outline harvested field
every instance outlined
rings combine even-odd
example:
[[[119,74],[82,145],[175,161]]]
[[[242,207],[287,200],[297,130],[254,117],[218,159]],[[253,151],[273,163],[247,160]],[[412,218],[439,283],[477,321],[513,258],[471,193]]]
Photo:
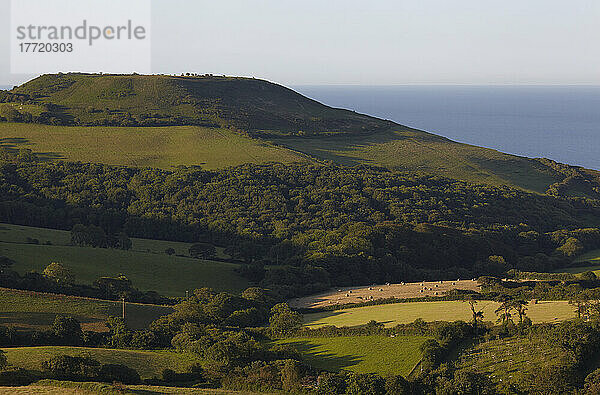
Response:
[[[324,293],[290,300],[290,306],[294,308],[315,308],[336,305],[367,302],[373,300],[392,298],[405,299],[424,297],[430,297],[434,298],[444,296],[449,290],[466,290],[479,292],[480,288],[480,284],[474,280],[450,280],[444,281],[409,283],[378,285],[359,287],[339,288],[328,291]]]

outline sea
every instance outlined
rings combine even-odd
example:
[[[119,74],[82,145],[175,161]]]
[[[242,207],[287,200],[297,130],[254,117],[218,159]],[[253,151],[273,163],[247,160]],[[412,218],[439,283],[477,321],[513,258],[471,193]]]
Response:
[[[294,86],[295,90],[309,97],[331,106],[353,110],[447,137],[455,141],[496,149],[500,151],[530,157],[544,157],[564,163],[600,170],[600,86]]]

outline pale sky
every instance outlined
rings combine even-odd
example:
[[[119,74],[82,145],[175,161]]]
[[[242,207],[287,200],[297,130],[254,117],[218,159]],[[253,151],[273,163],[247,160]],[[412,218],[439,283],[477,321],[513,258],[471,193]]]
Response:
[[[600,0],[390,0],[152,0],[152,73],[195,72],[257,77],[289,85],[316,84],[349,84],[372,85],[425,84],[600,84]],[[10,85],[22,82],[32,76],[11,74],[8,58],[10,17],[7,8],[9,0],[0,0],[0,85]]]

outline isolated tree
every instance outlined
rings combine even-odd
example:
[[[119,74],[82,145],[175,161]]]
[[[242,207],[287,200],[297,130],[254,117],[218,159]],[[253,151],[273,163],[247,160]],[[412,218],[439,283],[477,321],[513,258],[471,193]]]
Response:
[[[61,263],[53,262],[46,267],[43,272],[44,276],[62,285],[71,285],[74,281],[74,276],[70,269],[69,269],[62,264]]]
[[[170,247],[166,249],[165,252],[168,255],[174,255],[176,252],[174,248]]]
[[[502,323],[502,325],[507,325],[512,322],[512,316],[510,312],[513,307],[513,302],[511,298],[507,296],[503,296],[498,300],[500,303],[500,305],[495,311],[498,317],[498,322]]]
[[[79,246],[83,246],[87,244],[87,240],[88,238],[87,233],[87,229],[84,225],[80,224],[75,224],[72,229],[71,232],[71,244]]]
[[[522,324],[524,319],[526,315],[527,307],[526,308],[527,302],[524,300],[516,300],[512,301],[512,306],[513,310],[515,310],[519,317],[519,324]]]
[[[475,307],[478,302],[474,299],[471,297],[467,297],[466,301],[469,305],[472,315],[472,323],[475,335],[477,335],[478,334],[479,322],[483,321],[484,316],[483,311],[478,311]]]
[[[57,316],[51,328],[54,335],[61,343],[69,345],[77,345],[81,344],[83,338],[83,334],[80,323],[75,318],[71,317]]]

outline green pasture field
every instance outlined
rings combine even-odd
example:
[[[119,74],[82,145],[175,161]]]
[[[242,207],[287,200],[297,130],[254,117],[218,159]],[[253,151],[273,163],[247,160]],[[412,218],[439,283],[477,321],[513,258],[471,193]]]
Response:
[[[43,330],[48,328],[54,321],[57,315],[72,316],[81,322],[83,330],[95,330],[102,331],[107,329],[103,323],[109,316],[122,316],[122,306],[121,302],[116,302],[70,296],[0,288],[0,325],[9,326],[23,330],[34,329]],[[173,312],[172,307],[132,303],[126,303],[126,323],[132,329],[143,329],[148,327],[150,323],[162,316]]]
[[[396,375],[407,376],[421,359],[420,346],[429,338],[421,336],[401,336],[391,337],[379,335],[372,335],[368,336],[336,337],[294,338],[276,341],[279,343],[292,345],[299,351],[309,364],[318,368],[330,371],[348,370],[359,373],[377,373],[383,376]]]
[[[88,356],[105,364],[123,364],[136,370],[142,378],[160,377],[164,369],[171,369],[177,372],[185,372],[192,366],[203,361],[193,354],[165,350],[154,351],[112,349],[56,346],[42,346],[40,347],[28,347],[6,348],[1,349],[6,353],[7,359],[10,365],[30,370],[40,370],[42,362],[56,355]]]
[[[468,303],[459,301],[435,301],[429,302],[395,303],[315,313],[305,314],[304,319],[305,325],[312,327],[318,327],[332,325],[340,327],[345,326],[356,326],[365,324],[371,320],[382,322],[388,327],[412,322],[419,318],[429,322],[434,321],[454,321],[458,320],[469,321],[472,317]],[[536,304],[528,304],[527,316],[535,323],[544,322],[554,322],[574,318],[575,314],[573,306],[569,305],[567,301],[541,301]],[[484,312],[484,321],[496,321],[495,309],[499,306],[497,302],[489,301],[480,301],[476,308]]]
[[[51,229],[0,223],[0,241],[18,243],[22,244],[27,242],[27,238],[36,239],[42,244],[46,244],[48,241],[53,245],[69,246],[71,241],[71,235],[69,231]],[[131,238],[132,244],[131,251],[148,252],[162,254],[169,248],[173,248],[176,255],[189,256],[189,249],[191,243],[135,238]],[[223,253],[223,247],[216,247],[217,258],[229,258],[229,256]]]
[[[240,291],[248,287],[248,281],[234,272],[238,265],[234,264],[152,253],[86,247],[22,244],[0,242],[0,256],[5,256],[17,262],[12,268],[21,274],[31,271],[42,272],[47,265],[53,262],[60,262],[73,271],[76,282],[91,284],[100,277],[124,274],[132,281],[134,287],[146,291],[154,291],[166,296],[185,296],[185,291],[209,286],[219,291]]]

